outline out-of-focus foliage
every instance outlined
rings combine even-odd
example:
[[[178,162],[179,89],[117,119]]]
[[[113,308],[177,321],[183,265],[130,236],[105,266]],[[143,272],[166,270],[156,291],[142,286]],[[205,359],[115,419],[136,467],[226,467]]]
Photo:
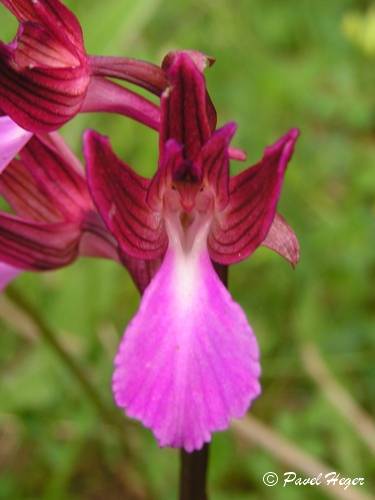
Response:
[[[352,41],[365,52],[371,55],[375,55],[375,7],[371,6],[365,14],[357,11],[351,12],[344,16],[343,21],[343,32],[347,35],[348,39]]]
[[[300,264],[294,272],[283,260],[265,249],[258,250],[251,259],[230,269],[230,289],[246,312],[261,344],[263,393],[250,411],[289,439],[345,476],[363,476],[368,490],[374,489],[375,466],[365,445],[307,375],[299,351],[308,340],[316,343],[333,373],[366,411],[374,413],[375,392],[374,335],[375,320],[375,75],[373,61],[346,37],[374,39],[373,12],[368,1],[338,0],[120,0],[66,2],[81,19],[89,52],[99,54],[122,54],[158,62],[169,49],[194,47],[216,57],[217,61],[207,74],[209,88],[218,111],[220,124],[235,119],[240,127],[234,144],[248,150],[248,163],[256,162],[265,146],[296,125],[303,131],[285,182],[280,208],[299,236],[302,251]],[[48,347],[35,337],[21,335],[10,312],[0,320],[0,360],[1,382],[0,415],[0,499],[128,499],[125,479],[140,478],[150,499],[174,499],[177,485],[177,454],[170,450],[159,450],[149,432],[136,425],[126,431],[138,457],[130,459],[121,447],[116,433],[103,424],[75,381]],[[88,373],[108,404],[112,404],[110,381],[113,357],[122,331],[137,307],[138,297],[126,271],[109,262],[82,260],[70,268],[42,276],[25,275],[16,282],[59,333],[59,338]],[[229,432],[215,436],[212,447],[210,481],[213,500],[326,498],[326,494],[317,487],[266,488],[260,479],[267,470],[282,473],[286,467],[263,449],[246,447]],[[118,116],[81,116],[63,131],[73,148],[79,153],[81,132],[87,126],[110,135],[119,155],[145,175],[151,175],[156,166],[156,134]],[[1,37],[10,40],[17,25],[2,8],[0,12]],[[243,165],[233,163],[233,171],[239,171]]]

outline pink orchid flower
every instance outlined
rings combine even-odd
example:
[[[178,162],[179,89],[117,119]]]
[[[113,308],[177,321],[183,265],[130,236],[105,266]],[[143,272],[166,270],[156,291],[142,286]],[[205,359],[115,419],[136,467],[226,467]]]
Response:
[[[0,0],[3,5],[13,13],[20,23],[16,38],[9,44],[0,43],[0,116],[0,133],[0,173],[34,133],[43,133],[56,130],[80,112],[116,112],[132,118],[156,130],[159,128],[160,114],[158,107],[147,99],[111,81],[106,77],[113,77],[133,83],[144,88],[157,95],[161,94],[166,84],[165,76],[162,70],[153,64],[129,58],[90,56],[86,53],[81,26],[74,14],[58,0]]]
[[[294,128],[266,150],[262,159],[254,166],[233,177],[229,176],[229,160],[233,153],[229,146],[237,126],[232,122],[216,130],[216,113],[207,92],[203,71],[210,61],[201,54],[193,52],[171,53],[165,60],[164,67],[169,84],[161,99],[160,153],[158,169],[152,180],[141,177],[114,154],[107,139],[92,131],[87,132],[85,142],[88,182],[95,204],[107,227],[117,240],[121,253],[143,264],[144,273],[139,272],[139,288],[144,291],[139,310],[127,328],[116,357],[113,384],[115,400],[128,416],[139,420],[153,432],[161,446],[183,447],[188,452],[199,449],[210,440],[212,433],[227,428],[231,419],[242,417],[260,392],[260,367],[257,341],[241,307],[234,301],[214,269],[242,261],[263,244],[278,252],[294,264],[298,261],[299,249],[297,240],[293,232],[276,210],[286,169],[299,132]]]
[[[34,136],[20,152],[20,159],[13,160],[10,168],[6,169],[0,177],[0,193],[13,210],[13,213],[0,212],[0,289],[4,287],[23,270],[44,271],[61,268],[71,263],[79,256],[94,256],[118,260],[117,243],[106,229],[92,202],[81,165],[56,132],[38,137]]]

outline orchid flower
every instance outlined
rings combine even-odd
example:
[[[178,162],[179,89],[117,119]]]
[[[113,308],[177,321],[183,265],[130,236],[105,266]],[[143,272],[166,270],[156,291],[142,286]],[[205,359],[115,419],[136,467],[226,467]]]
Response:
[[[294,264],[298,261],[298,242],[293,232],[281,217],[275,213],[286,168],[299,132],[293,129],[265,151],[263,158],[254,166],[231,178],[229,174],[230,143],[237,126],[231,122],[216,131],[216,113],[207,92],[203,71],[209,61],[201,54],[190,52],[171,53],[163,63],[169,84],[161,99],[161,120],[158,170],[152,180],[141,177],[115,155],[107,139],[93,131],[87,131],[84,145],[89,186],[96,206],[110,232],[114,235],[123,254],[154,267],[155,274],[144,291],[138,312],[128,326],[116,357],[113,387],[116,403],[131,417],[139,420],[153,432],[161,446],[181,447],[189,452],[200,449],[210,439],[213,432],[227,428],[231,419],[242,417],[260,392],[260,367],[257,341],[242,309],[232,298],[216,272],[214,266],[226,266],[243,260],[263,244],[280,253]]]
[[[14,14],[20,23],[16,38],[9,44],[0,43],[0,116],[0,135],[1,139],[0,156],[0,173],[34,133],[48,132],[56,130],[80,112],[116,112],[132,118],[148,126],[157,130],[159,126],[160,114],[157,106],[145,98],[109,80],[105,77],[114,77],[133,83],[159,95],[167,85],[163,71],[153,64],[126,58],[90,56],[86,54],[81,27],[75,15],[58,0],[0,0],[2,4]]]
[[[79,162],[56,133],[32,138],[27,145],[20,153],[20,159],[13,160],[10,168],[5,170],[0,177],[0,193],[12,208],[14,213],[0,212],[0,289],[3,288],[23,270],[40,271],[56,269],[70,264],[79,256],[98,256],[118,260],[117,244],[114,239],[108,232],[93,205],[82,170]]]

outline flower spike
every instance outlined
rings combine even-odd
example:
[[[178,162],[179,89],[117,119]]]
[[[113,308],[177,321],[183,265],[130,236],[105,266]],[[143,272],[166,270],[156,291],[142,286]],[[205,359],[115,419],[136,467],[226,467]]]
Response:
[[[215,269],[225,272],[225,265],[240,261],[262,244],[271,248],[294,263],[298,258],[298,244],[293,232],[281,217],[275,213],[285,171],[298,135],[298,130],[292,130],[274,145],[266,149],[263,159],[256,165],[233,178],[229,177],[230,143],[237,126],[232,122],[217,130],[212,105],[206,89],[203,73],[207,61],[203,55],[186,51],[168,55],[163,64],[169,84],[161,99],[161,117],[158,171],[150,181],[139,176],[113,154],[106,139],[91,131],[85,138],[85,148],[90,188],[98,210],[123,252],[128,255],[128,262],[143,294],[139,310],[127,328],[115,360],[113,389],[116,402],[129,416],[137,419],[152,430],[161,446],[181,447],[189,452],[199,449],[210,440],[213,432],[225,429],[232,418],[241,418],[260,392],[259,350],[256,339],[242,309],[233,300],[221,281]],[[144,290],[151,271],[156,273],[148,287]]]

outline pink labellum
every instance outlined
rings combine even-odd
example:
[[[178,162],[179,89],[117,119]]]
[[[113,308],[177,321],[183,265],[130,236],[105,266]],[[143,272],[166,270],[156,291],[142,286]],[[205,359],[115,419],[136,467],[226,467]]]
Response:
[[[25,145],[33,135],[30,132],[25,130],[20,127],[8,116],[0,116],[0,174]]]
[[[128,416],[138,419],[147,427],[151,428],[161,446],[183,447],[188,452],[199,449],[212,438],[210,433],[226,429],[231,419],[242,417],[260,392],[259,377],[260,372],[258,347],[255,338],[242,310],[232,299],[212,267],[207,251],[194,249],[187,255],[180,249],[170,248],[158,273],[144,293],[138,313],[128,326],[116,357],[113,384],[116,403],[125,410]]]
[[[0,292],[1,292],[7,287],[9,283],[15,279],[18,275],[22,273],[22,270],[19,269],[4,263],[0,262]]]

